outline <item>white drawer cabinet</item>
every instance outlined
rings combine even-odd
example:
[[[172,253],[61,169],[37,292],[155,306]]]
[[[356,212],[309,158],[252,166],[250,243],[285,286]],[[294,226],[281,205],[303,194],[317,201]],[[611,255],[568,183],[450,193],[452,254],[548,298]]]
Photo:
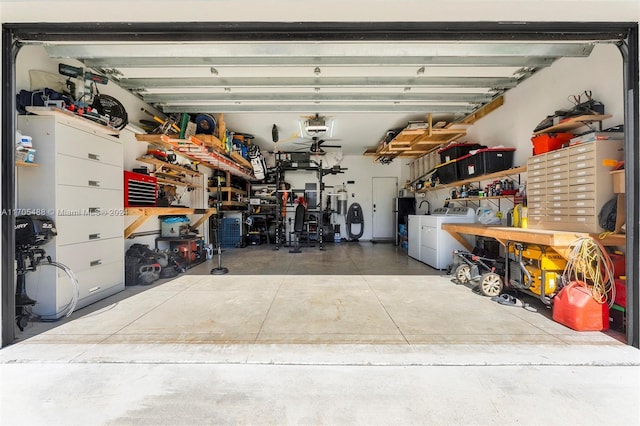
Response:
[[[58,234],[54,240],[43,246],[52,259],[69,267],[78,278],[79,294],[78,309],[124,289],[123,150],[122,143],[115,137],[85,128],[76,121],[84,119],[71,117],[31,116],[19,116],[18,129],[24,134],[32,136],[38,167],[18,169],[17,184],[17,204],[19,209],[37,209],[46,213],[55,222]],[[49,266],[40,266],[36,272],[31,272],[26,275],[28,295],[39,302],[34,306],[34,312],[46,319],[59,318],[71,298],[72,288],[70,280],[62,270]]]

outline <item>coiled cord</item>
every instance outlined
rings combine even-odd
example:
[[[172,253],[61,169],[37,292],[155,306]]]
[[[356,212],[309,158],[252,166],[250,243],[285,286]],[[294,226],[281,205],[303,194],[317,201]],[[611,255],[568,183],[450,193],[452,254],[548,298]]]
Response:
[[[580,237],[568,247],[571,251],[563,273],[563,276],[566,282],[576,281],[585,283],[590,287],[594,300],[602,304],[606,303],[611,307],[615,298],[615,291],[613,267],[613,262],[600,242],[591,237]]]
[[[39,266],[48,265],[56,267],[63,270],[67,275],[70,279],[73,287],[72,291],[72,295],[70,301],[58,312],[51,314],[40,314],[39,317],[53,315],[57,318],[62,315],[65,317],[69,317],[74,311],[77,305],[79,298],[79,286],[77,278],[71,269],[67,266],[61,263],[53,261],[49,261],[38,264]],[[42,321],[42,318],[39,319]]]

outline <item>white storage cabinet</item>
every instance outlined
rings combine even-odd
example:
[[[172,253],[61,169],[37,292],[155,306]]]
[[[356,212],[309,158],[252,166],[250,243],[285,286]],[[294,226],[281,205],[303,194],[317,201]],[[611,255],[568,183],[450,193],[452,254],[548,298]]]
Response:
[[[38,167],[19,168],[17,175],[17,200],[18,212],[43,212],[55,222],[58,234],[56,238],[42,247],[53,260],[66,265],[76,274],[79,285],[79,298],[76,310],[120,291],[124,289],[124,250],[123,161],[123,146],[119,139],[86,125],[81,118],[30,115],[19,117],[18,128],[23,134],[32,136]],[[59,319],[72,296],[72,283],[65,272],[52,266],[40,266],[37,271],[27,273],[26,278],[28,296],[37,301],[33,312],[46,319]]]

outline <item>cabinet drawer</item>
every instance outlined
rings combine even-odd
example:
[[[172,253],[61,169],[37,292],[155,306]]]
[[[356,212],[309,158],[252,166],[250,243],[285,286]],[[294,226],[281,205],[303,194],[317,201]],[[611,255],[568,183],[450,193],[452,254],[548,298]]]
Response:
[[[594,174],[587,174],[583,176],[579,176],[570,178],[569,183],[572,186],[578,186],[578,185],[582,186],[586,184],[593,184],[597,181]]]
[[[566,158],[568,155],[568,150],[564,149],[559,149],[547,153],[547,161],[558,160],[556,159]]]
[[[593,191],[589,191],[587,192],[572,192],[569,199],[572,201],[583,200],[591,200],[595,198],[595,195]]]
[[[63,245],[123,237],[124,229],[124,216],[56,216],[56,225],[58,233],[56,239],[58,245]]]
[[[535,171],[544,170],[546,170],[546,162],[541,162],[537,163],[533,163],[529,164],[528,163],[527,170],[530,174]]]
[[[570,158],[571,163],[581,162],[585,161],[586,162],[593,162],[595,158],[595,153],[596,152],[592,151],[591,152],[587,152],[578,154],[576,155],[572,155]]]
[[[91,134],[81,130],[65,125],[60,125],[57,127],[56,142],[57,153],[63,154],[97,163],[102,163],[114,165],[122,167],[123,163],[123,151],[121,142],[119,140],[105,136]]]
[[[562,155],[564,156],[558,158],[552,159],[548,159],[547,162],[547,169],[552,169],[550,168],[565,166],[569,163],[569,160],[566,155]]]
[[[119,189],[123,189],[123,181],[122,168],[107,164],[102,164],[76,158],[65,155],[58,155],[56,158],[56,169],[58,180],[58,184],[94,188]]]
[[[547,154],[543,154],[541,155],[533,156],[527,159],[527,168],[528,170],[530,165],[531,166],[538,164],[545,163],[547,159]]]
[[[536,171],[535,173],[530,173],[529,177],[528,179],[529,183],[533,183],[546,182],[547,178],[546,173],[544,173],[540,171]]]
[[[115,262],[122,261],[124,257],[124,243],[123,238],[113,238],[106,240],[102,240],[84,243],[74,244],[59,247],[56,254],[57,260],[66,265],[75,273],[86,270],[94,270],[103,265]]]
[[[99,266],[92,270],[81,271],[75,275],[78,281],[79,289],[79,306],[85,306],[89,303],[81,303],[84,299],[93,297],[93,301],[101,299],[104,296],[95,297],[115,286],[123,284],[124,280],[124,260],[108,264]],[[69,281],[68,278],[64,281]],[[69,297],[72,295],[69,292]],[[60,273],[65,274],[62,271]]]
[[[589,143],[585,144],[582,144],[574,146],[569,148],[569,154],[570,156],[574,156],[589,153],[594,153],[595,151],[596,144],[594,143]]]
[[[591,207],[595,208],[596,207],[596,203],[594,199],[584,199],[582,200],[574,200],[569,202],[569,207],[572,208],[580,208]]]
[[[555,201],[548,203],[548,207],[551,209],[563,208],[567,208],[571,207],[571,203],[569,201],[563,200],[565,201]]]
[[[565,170],[559,170],[555,172],[548,173],[547,178],[549,182],[555,181],[554,182],[560,181],[565,182],[566,182],[569,176],[569,172],[564,167],[563,169]]]
[[[528,207],[527,214],[533,216],[543,216],[547,214],[547,209],[543,207],[538,208],[534,207]]]
[[[528,185],[528,190],[531,191],[539,190],[543,189],[547,187],[547,182],[530,182]]]
[[[570,163],[570,170],[589,169],[594,169],[595,165],[595,161],[593,159],[589,159],[587,160],[579,161]]]
[[[563,224],[568,223],[569,219],[568,220],[568,216],[562,215],[550,215],[546,217],[544,221],[553,224]]]
[[[538,189],[527,189],[527,193],[531,196],[533,197],[540,196],[545,196],[547,192],[546,188],[540,188]]]
[[[573,216],[569,219],[573,222],[575,222],[579,224],[590,224],[588,225],[596,224],[596,216],[594,215],[589,215],[587,216]]]
[[[550,203],[568,200],[568,195],[565,193],[561,193],[563,194],[551,194],[547,196],[547,201]]]
[[[547,183],[547,188],[558,188],[567,186],[568,182],[567,183],[567,179],[559,179],[561,180],[555,179],[557,180],[551,180],[548,182]]]
[[[58,210],[66,210],[79,212],[78,215],[105,215],[109,213],[109,210],[119,209],[123,209],[123,190],[86,188],[80,187],[59,185],[57,188],[57,200]],[[66,215],[59,212],[58,214]]]
[[[528,211],[531,212],[535,210],[539,210],[543,208],[546,208],[547,204],[547,203],[540,201],[528,201]]]
[[[572,185],[570,188],[570,192],[573,193],[580,193],[589,192],[594,193],[596,189],[596,185],[594,184],[583,184],[581,185]]]
[[[595,169],[593,168],[582,168],[584,169],[570,170],[569,175],[570,178],[577,177],[593,175],[595,174]]]
[[[591,207],[581,207],[577,208],[573,208],[569,209],[569,214],[572,216],[590,216],[595,217],[596,213],[595,208]]]
[[[547,188],[547,193],[548,195],[565,194],[568,192],[568,185],[564,184],[562,186],[554,187]]]
[[[569,209],[563,208],[548,208],[547,210],[547,214],[551,216],[564,216],[569,214]]]

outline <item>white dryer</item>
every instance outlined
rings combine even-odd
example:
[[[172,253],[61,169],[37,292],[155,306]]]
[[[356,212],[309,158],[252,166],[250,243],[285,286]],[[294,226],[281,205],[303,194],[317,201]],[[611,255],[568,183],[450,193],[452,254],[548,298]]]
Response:
[[[447,232],[441,229],[442,223],[474,223],[476,219],[475,211],[468,207],[436,208],[431,215],[413,215],[409,217],[409,255],[436,269],[447,269],[452,262],[452,250],[464,250],[465,248]]]

